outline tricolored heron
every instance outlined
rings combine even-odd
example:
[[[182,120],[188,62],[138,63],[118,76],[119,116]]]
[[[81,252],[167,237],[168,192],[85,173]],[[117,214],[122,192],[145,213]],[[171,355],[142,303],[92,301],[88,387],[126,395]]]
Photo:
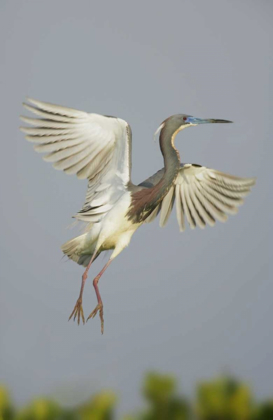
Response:
[[[131,181],[131,128],[127,122],[119,118],[88,113],[35,100],[27,99],[31,105],[23,104],[25,108],[38,116],[38,118],[20,117],[23,121],[36,127],[21,127],[28,141],[35,143],[34,150],[47,153],[43,159],[53,163],[54,168],[69,174],[75,174],[81,179],[88,178],[88,187],[83,208],[73,217],[86,223],[86,229],[84,233],[65,243],[61,250],[71,259],[86,268],[83,275],[79,297],[69,319],[74,318],[85,323],[82,301],[83,291],[90,266],[100,253],[107,250],[113,250],[109,260],[93,281],[98,303],[87,319],[92,318],[99,312],[102,334],[104,326],[103,305],[98,286],[99,278],[113,260],[130,242],[132,235],[143,223],[152,222],[160,212],[160,226],[164,226],[168,220],[175,201],[177,218],[180,230],[184,232],[186,219],[191,228],[213,226],[216,220],[223,222],[227,221],[227,214],[235,214],[239,205],[255,183],[255,178],[242,178],[233,176],[195,164],[181,164],[179,154],[173,143],[178,132],[187,127],[208,123],[230,123],[231,121],[216,119],[202,119],[183,114],[174,115],[166,119],[159,127],[159,142],[164,161],[164,167],[139,185],[134,185]]]

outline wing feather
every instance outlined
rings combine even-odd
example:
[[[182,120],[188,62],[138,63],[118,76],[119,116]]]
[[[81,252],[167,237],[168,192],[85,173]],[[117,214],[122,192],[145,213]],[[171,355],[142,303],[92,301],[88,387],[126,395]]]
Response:
[[[39,153],[48,153],[57,152],[60,150],[66,149],[79,144],[84,143],[84,140],[78,138],[73,140],[69,140],[57,141],[45,144],[40,145],[36,145],[34,146],[34,150]]]
[[[63,116],[67,116],[71,118],[75,118],[84,119],[88,115],[86,112],[80,111],[70,108],[68,108],[61,106],[49,103],[36,100],[32,98],[27,97],[28,102],[35,105],[38,108],[47,112],[60,115]]]
[[[216,206],[215,205],[210,198],[209,194],[205,191],[200,183],[197,183],[196,185],[199,192],[199,197],[202,202],[215,219],[220,220],[218,221],[224,222],[227,220],[227,216]]]
[[[185,219],[192,230],[197,226],[203,229],[207,225],[214,226],[216,220],[224,222],[228,219],[228,215],[233,215],[237,213],[239,206],[243,204],[245,198],[251,190],[251,187],[255,185],[255,178],[241,178],[195,164],[181,164],[181,168],[175,181],[173,186],[169,192],[163,199],[161,203],[161,209],[159,205],[146,221],[151,222],[161,210],[160,222],[160,226],[164,226],[169,218],[173,203],[174,196],[178,224],[181,232],[185,230]],[[164,168],[140,184],[140,186],[148,188],[153,186],[160,181],[164,173]]]
[[[53,167],[68,174],[75,174],[81,179],[87,178],[89,182],[85,202],[83,208],[75,217],[81,220],[93,222],[98,221],[112,208],[114,204],[126,189],[130,180],[131,170],[131,131],[129,125],[123,120],[113,117],[108,117],[97,114],[92,114],[28,98],[29,104],[23,104],[27,110],[38,116],[37,118],[21,117],[22,121],[30,125],[21,127],[22,131],[26,134],[25,138],[30,142],[35,143],[34,150],[40,153],[48,153],[42,158],[46,161],[53,163]],[[96,198],[100,193],[99,199]]]
[[[228,198],[224,195],[216,191],[212,188],[206,183],[203,183],[203,188],[206,192],[210,198],[210,199],[215,205],[219,207],[220,210],[229,214],[235,214],[239,211],[238,210],[236,206],[238,206],[243,203],[243,199],[238,199],[234,200]]]
[[[204,220],[200,215],[194,201],[192,197],[192,189],[191,189],[187,187],[185,191],[186,191],[186,197],[188,205],[191,215],[195,222],[195,225],[197,225],[202,229],[204,228],[206,224],[205,224]]]
[[[70,134],[62,135],[63,136],[56,135],[52,135],[48,137],[31,135],[26,135],[25,138],[27,140],[30,142],[34,143],[38,143],[45,144],[54,142],[59,141],[74,139],[79,139],[79,135],[76,133],[68,133]],[[83,136],[80,137],[85,140],[87,139]],[[20,128],[21,130],[22,132],[22,128]]]
[[[43,119],[33,118],[25,117],[21,116],[21,120],[26,123],[31,125],[43,128],[49,127],[50,128],[66,129],[71,127],[72,128],[76,126],[76,124],[75,123],[67,122],[56,121]]]
[[[157,216],[159,213],[161,208],[161,204],[157,206],[152,212],[145,220],[145,223],[149,223],[153,221]]]
[[[66,122],[70,123],[71,121],[71,119],[67,117],[59,115],[54,115],[54,114],[43,111],[41,109],[28,105],[30,104],[23,103],[24,108],[33,113],[39,116],[43,117],[47,119],[48,118],[53,121]],[[24,118],[28,118],[22,116],[21,118],[24,122]]]
[[[174,202],[174,187],[171,187],[170,189],[162,201],[161,207],[160,222],[160,226],[163,227],[165,226],[168,220],[172,210]]]
[[[49,154],[43,157],[43,161],[44,160],[48,162],[56,162],[62,160],[75,154],[86,149],[86,144],[83,142],[82,142],[78,144],[77,145],[68,147],[63,149],[52,152]]]
[[[102,171],[106,164],[107,166],[113,155],[113,151],[111,154],[108,150],[100,149],[98,152],[86,166],[79,171],[77,175],[81,179],[87,178],[91,178],[92,180],[92,174],[98,174]]]
[[[190,210],[188,206],[187,198],[186,197],[187,185],[185,184],[184,188],[180,187],[182,200],[183,203],[183,207],[185,212],[186,218],[189,224],[191,229],[194,229],[196,226],[195,220],[193,218]]]
[[[177,218],[179,226],[181,232],[185,230],[184,216],[184,212],[183,207],[182,198],[180,190],[180,185],[176,184],[175,188],[176,206],[176,210]]]
[[[211,226],[214,226],[215,222],[215,220],[207,208],[202,200],[202,196],[199,195],[199,191],[197,188],[196,184],[194,182],[193,187],[191,190],[192,197],[196,205],[196,206],[200,213],[204,221]]]
[[[81,165],[84,165],[90,161],[90,160],[96,152],[93,151],[93,147],[92,145],[87,147],[82,151],[78,153],[73,154],[66,158],[61,159],[56,161],[53,165],[54,168],[60,170],[66,170],[72,167],[77,169],[74,171],[69,173],[77,173],[83,166]]]

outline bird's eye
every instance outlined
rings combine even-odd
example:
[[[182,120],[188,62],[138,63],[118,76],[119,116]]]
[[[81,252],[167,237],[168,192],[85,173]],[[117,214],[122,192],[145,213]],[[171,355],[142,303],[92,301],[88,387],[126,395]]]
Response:
[[[186,121],[187,119],[187,117],[183,117],[183,120]]]

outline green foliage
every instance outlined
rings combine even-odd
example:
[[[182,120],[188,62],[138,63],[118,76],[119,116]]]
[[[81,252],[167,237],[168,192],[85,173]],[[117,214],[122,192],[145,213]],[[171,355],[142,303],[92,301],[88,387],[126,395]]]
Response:
[[[9,394],[6,388],[2,385],[0,385],[0,420],[11,420],[15,418],[14,416],[14,412]]]
[[[233,379],[223,377],[211,382],[200,384],[197,390],[197,398],[196,407],[197,417],[203,420],[246,420],[251,419],[253,408],[253,401],[251,393],[248,387],[244,384],[240,383]]]
[[[79,419],[82,420],[109,420],[113,419],[113,411],[115,404],[116,400],[116,396],[112,392],[108,392],[104,391],[90,399],[90,401],[85,404],[78,409]]]
[[[188,417],[188,405],[184,398],[178,398],[176,394],[177,386],[175,379],[171,376],[167,375],[161,375],[154,373],[149,373],[146,377],[143,389],[143,395],[146,397],[149,407],[148,411],[140,417],[144,420],[163,420],[167,419],[174,420],[186,420]]]
[[[273,400],[269,401],[267,401],[261,405],[260,405],[256,408],[255,413],[254,419],[257,420],[272,420],[273,418]]]
[[[16,420],[43,420],[58,419],[62,413],[62,409],[55,403],[46,399],[40,398],[35,400],[27,406],[20,410],[19,411],[16,416]]]
[[[178,393],[177,381],[170,375],[162,375],[151,372],[147,374],[142,389],[142,393],[146,403],[146,409],[142,410],[135,414],[125,416],[122,420],[273,420],[273,400],[266,401],[262,404],[256,402],[248,386],[232,378],[222,377],[198,385],[196,393],[192,402]],[[4,386],[0,386],[0,420],[113,420],[115,417],[116,395],[109,391],[103,391],[91,397],[87,402],[72,409],[65,409],[51,399],[38,398],[19,410],[15,408],[8,392]]]

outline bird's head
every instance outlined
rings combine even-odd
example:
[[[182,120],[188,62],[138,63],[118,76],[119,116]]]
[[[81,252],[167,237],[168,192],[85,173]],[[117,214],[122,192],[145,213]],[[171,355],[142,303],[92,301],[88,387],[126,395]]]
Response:
[[[156,132],[155,135],[160,131],[164,129],[170,133],[175,134],[175,136],[178,132],[187,127],[194,126],[201,124],[212,123],[231,123],[232,121],[225,120],[219,119],[203,119],[194,117],[190,115],[182,114],[176,114],[164,120]]]

